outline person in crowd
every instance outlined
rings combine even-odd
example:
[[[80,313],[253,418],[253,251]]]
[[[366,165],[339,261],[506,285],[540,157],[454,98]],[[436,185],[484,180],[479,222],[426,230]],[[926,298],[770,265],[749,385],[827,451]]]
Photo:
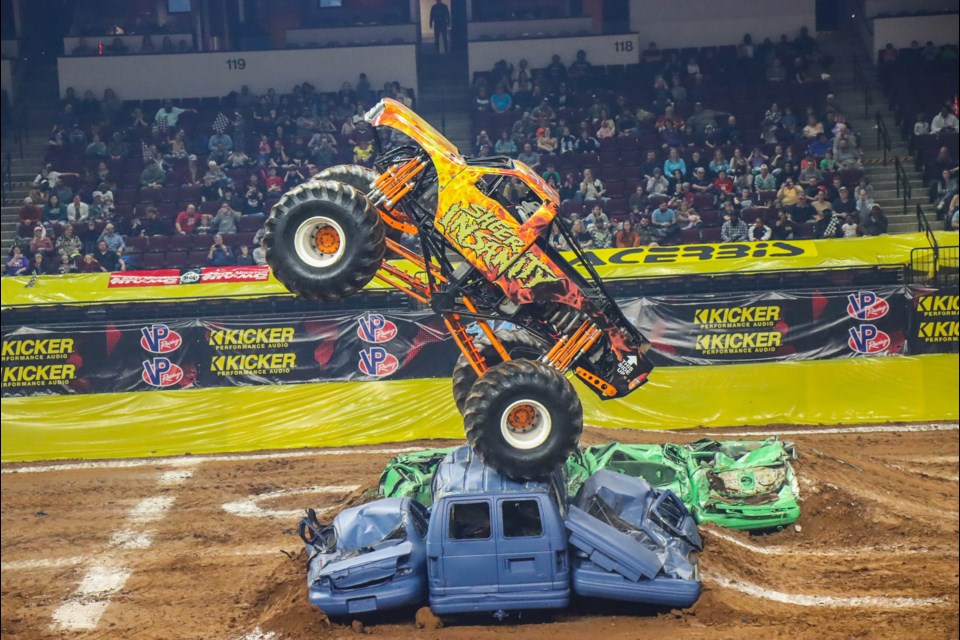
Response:
[[[32,233],[33,227],[44,222],[43,210],[35,204],[33,198],[29,196],[23,199],[23,203],[18,212],[18,237],[26,237]]]
[[[637,232],[640,237],[640,246],[659,246],[660,238],[660,234],[657,228],[653,226],[650,215],[641,215],[637,228]]]
[[[175,229],[178,234],[183,234],[190,235],[194,233],[196,228],[200,221],[200,216],[195,205],[191,203],[186,206],[185,210],[180,212],[176,218],[175,223]]]
[[[831,209],[836,213],[842,214],[844,216],[849,213],[856,213],[857,209],[857,205],[853,198],[850,197],[850,193],[846,186],[841,186],[838,190],[838,196],[831,204]]]
[[[266,255],[266,249],[264,244],[262,240],[253,251],[253,258],[255,265],[260,266],[267,266]]]
[[[114,225],[111,222],[105,225],[104,230],[98,239],[98,243],[103,241],[107,246],[109,250],[119,254],[125,246],[124,238],[120,234],[116,232]]]
[[[239,245],[239,253],[236,254],[234,262],[235,266],[253,266],[256,264],[253,256],[250,251],[249,245],[245,244]]]
[[[640,246],[641,240],[639,233],[635,230],[631,221],[628,219],[623,222],[621,227],[617,232],[615,236],[615,246],[618,248],[623,248],[636,247]]]
[[[117,271],[119,267],[119,257],[117,253],[108,248],[106,241],[101,240],[97,243],[97,247],[93,254],[94,259],[107,271]]]
[[[179,118],[185,113],[189,112],[196,113],[196,109],[184,109],[174,106],[172,101],[168,99],[163,102],[162,106],[156,113],[154,119],[154,127],[155,131],[163,132],[169,129],[173,129],[178,126]]]
[[[741,218],[738,212],[734,211],[727,216],[721,227],[721,240],[724,242],[746,242],[749,238],[749,227]]]
[[[583,178],[579,185],[577,199],[585,201],[599,200],[606,201],[606,189],[602,181],[594,177],[592,170],[586,167],[583,171]]]
[[[63,231],[56,239],[55,248],[56,252],[60,255],[61,261],[65,268],[74,265],[81,254],[83,249],[82,242],[78,236],[74,234],[74,227],[71,223],[64,226]]]
[[[145,188],[152,189],[161,189],[167,178],[167,173],[162,162],[159,159],[155,161],[147,163],[140,176],[140,185]]]
[[[25,275],[39,276],[54,273],[53,267],[48,262],[44,253],[40,252],[34,254],[33,259],[30,264],[30,267]]]
[[[676,211],[670,208],[667,200],[661,200],[657,208],[652,211],[651,218],[652,224],[657,231],[659,236],[658,243],[662,244],[673,236],[679,229]]]
[[[960,128],[960,121],[956,115],[951,110],[949,105],[944,104],[937,115],[932,120],[930,126],[930,134],[949,133],[956,133]]]
[[[754,224],[749,228],[747,240],[752,241],[762,241],[769,240],[772,235],[772,229],[766,225],[762,216],[758,215],[755,219]]]
[[[844,221],[841,227],[841,236],[845,238],[852,238],[860,236],[859,224],[857,214],[853,213],[849,213],[844,217]]]
[[[29,248],[31,254],[44,253],[52,255],[54,251],[54,246],[52,240],[47,234],[43,226],[37,225],[34,229],[33,234],[30,241]]]
[[[581,248],[586,249],[593,248],[593,238],[591,233],[587,229],[583,221],[578,218],[573,223],[571,230],[572,235]]]
[[[771,230],[770,240],[793,240],[797,225],[790,213],[781,209],[777,211],[777,218]]]
[[[876,236],[888,233],[888,221],[880,205],[873,204],[869,212],[865,218],[861,219],[860,230],[864,236]]]
[[[78,272],[83,273],[96,273],[109,271],[97,261],[93,253],[86,253],[83,257],[78,266]]]
[[[609,223],[606,218],[605,214],[601,214],[595,223],[588,225],[593,243],[593,248],[598,249],[603,249],[612,248],[614,240]]]
[[[212,220],[211,226],[214,231],[219,234],[233,234],[237,233],[237,223],[243,215],[231,207],[229,203],[225,203],[220,208]]]
[[[90,206],[82,202],[80,194],[75,194],[71,203],[67,207],[67,219],[73,222],[77,222],[85,220],[90,214]]]
[[[234,264],[233,254],[229,247],[224,244],[223,238],[222,234],[218,233],[214,235],[214,242],[211,246],[208,252],[207,261],[207,266],[228,266]]]
[[[535,170],[539,167],[540,161],[540,154],[535,151],[532,143],[528,142],[524,143],[522,152],[518,155],[517,159],[527,165],[530,169]]]
[[[47,204],[44,208],[43,215],[43,219],[48,222],[54,223],[59,222],[63,223],[69,221],[67,207],[60,200],[59,196],[54,193],[49,196]]]
[[[5,263],[4,276],[18,276],[27,275],[30,268],[30,262],[28,258],[24,256],[21,247],[15,244],[11,248]]]

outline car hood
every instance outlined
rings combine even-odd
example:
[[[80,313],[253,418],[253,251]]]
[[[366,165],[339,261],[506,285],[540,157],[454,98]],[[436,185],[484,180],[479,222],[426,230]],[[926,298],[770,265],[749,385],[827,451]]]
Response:
[[[355,588],[385,580],[395,575],[399,567],[401,558],[409,557],[414,552],[414,546],[409,540],[395,545],[382,548],[341,560],[334,560],[322,565],[322,558],[318,556],[312,560],[308,577],[310,584],[323,577],[329,578],[335,587],[340,589]]]

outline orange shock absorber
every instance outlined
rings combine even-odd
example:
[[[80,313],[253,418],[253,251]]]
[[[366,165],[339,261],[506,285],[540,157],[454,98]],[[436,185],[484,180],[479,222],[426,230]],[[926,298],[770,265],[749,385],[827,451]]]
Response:
[[[403,197],[412,189],[412,180],[426,167],[426,163],[418,158],[413,158],[398,168],[390,167],[375,180],[374,184],[381,194],[373,204],[389,211]]]
[[[568,340],[561,339],[547,355],[547,360],[556,368],[561,371],[567,370],[573,361],[592,346],[603,332],[591,322],[586,320]]]

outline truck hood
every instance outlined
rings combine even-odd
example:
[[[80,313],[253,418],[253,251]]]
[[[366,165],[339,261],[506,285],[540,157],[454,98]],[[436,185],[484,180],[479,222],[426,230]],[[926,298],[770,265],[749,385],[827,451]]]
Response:
[[[335,560],[318,569],[315,574],[311,576],[311,582],[323,577],[329,577],[335,587],[339,589],[355,588],[385,580],[395,575],[398,569],[400,559],[411,555],[414,550],[414,546],[409,540],[399,544],[387,547],[341,560]]]

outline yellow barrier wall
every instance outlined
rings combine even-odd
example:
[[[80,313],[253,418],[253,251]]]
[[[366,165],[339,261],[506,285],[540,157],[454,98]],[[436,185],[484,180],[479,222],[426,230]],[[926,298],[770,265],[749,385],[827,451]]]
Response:
[[[2,458],[4,462],[54,459],[128,457],[323,446],[344,446],[430,438],[462,438],[462,423],[453,404],[449,379],[331,383],[2,399]],[[624,400],[602,402],[579,384],[588,424],[615,428],[672,429],[772,424],[858,423],[900,421],[957,420],[960,361],[957,354],[888,357],[656,369],[650,383]]]

